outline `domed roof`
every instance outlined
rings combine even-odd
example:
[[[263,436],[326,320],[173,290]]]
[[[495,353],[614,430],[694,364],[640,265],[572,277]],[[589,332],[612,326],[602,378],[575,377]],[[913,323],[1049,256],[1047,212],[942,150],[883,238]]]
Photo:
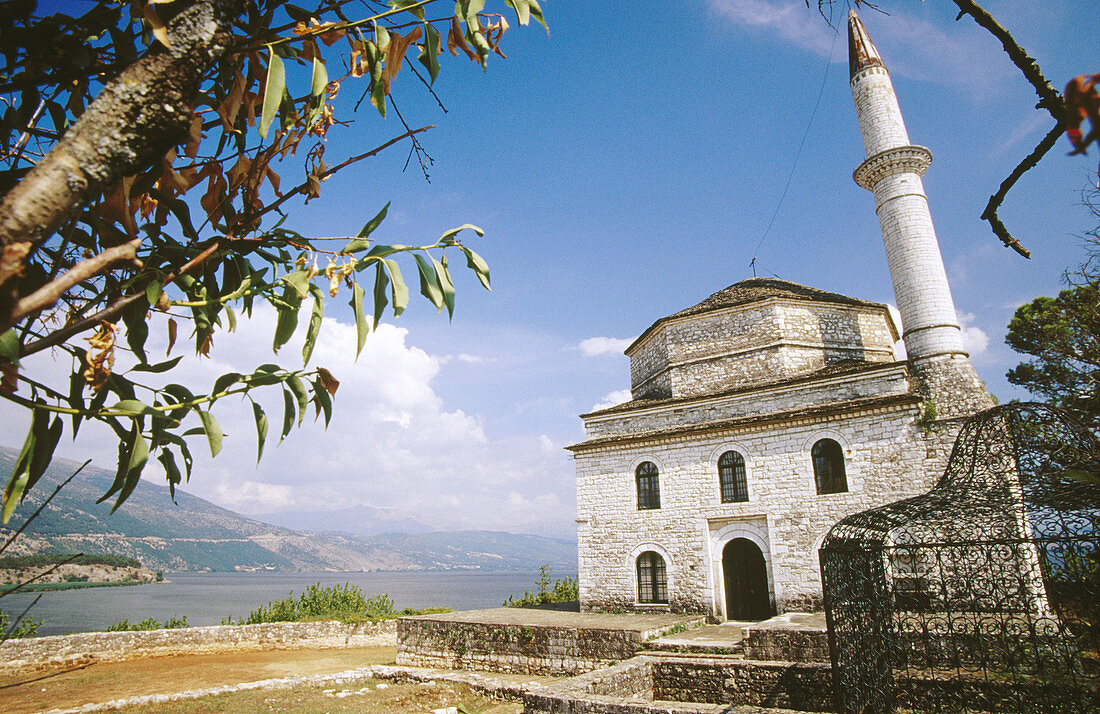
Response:
[[[776,278],[752,278],[737,283],[713,294],[697,304],[656,321],[648,328],[626,349],[627,354],[656,328],[666,321],[751,303],[771,298],[783,298],[881,309],[886,311],[886,306],[880,303],[870,302]]]

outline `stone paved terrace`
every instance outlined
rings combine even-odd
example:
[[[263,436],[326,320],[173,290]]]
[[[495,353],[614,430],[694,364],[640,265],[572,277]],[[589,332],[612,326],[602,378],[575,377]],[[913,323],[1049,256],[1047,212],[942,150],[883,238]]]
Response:
[[[398,624],[398,664],[405,665],[541,674],[579,674],[632,657],[650,641],[673,631],[690,629],[704,624],[705,616],[688,616],[665,613],[637,614],[584,613],[539,608],[498,608],[401,618]]]

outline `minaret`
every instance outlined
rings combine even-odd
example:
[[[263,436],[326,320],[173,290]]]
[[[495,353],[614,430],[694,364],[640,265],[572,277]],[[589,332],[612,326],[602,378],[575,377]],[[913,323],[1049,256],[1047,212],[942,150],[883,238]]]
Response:
[[[867,159],[853,173],[854,181],[874,194],[895,295],[903,326],[903,341],[921,393],[935,402],[938,417],[965,416],[994,404],[973,369],[962,343],[961,333],[921,178],[932,161],[931,153],[926,147],[911,145],[887,68],[857,15],[850,10],[848,23],[850,82]]]

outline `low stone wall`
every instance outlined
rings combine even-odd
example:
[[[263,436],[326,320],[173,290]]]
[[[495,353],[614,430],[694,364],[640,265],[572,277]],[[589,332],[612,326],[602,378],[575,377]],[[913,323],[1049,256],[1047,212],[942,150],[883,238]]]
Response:
[[[575,675],[630,658],[642,647],[644,641],[637,631],[556,627],[493,623],[445,621],[413,618],[400,618],[397,632],[398,664],[412,666],[483,670],[532,674]]]
[[[525,714],[657,714],[715,714],[741,707],[766,707],[769,712],[789,709],[803,711],[832,711],[831,671],[827,665],[783,662],[752,662],[729,657],[682,657],[641,655],[609,668],[582,675],[540,690],[530,691],[524,696]]]
[[[805,629],[759,628],[751,627],[746,629],[746,635],[742,641],[742,650],[746,659],[766,661],[801,662],[827,663],[831,661],[827,633],[824,629]]]
[[[833,711],[831,666],[815,663],[767,662],[721,658],[692,658],[683,660],[673,659],[657,659],[653,665],[653,700],[787,708],[802,711]]]
[[[377,623],[350,624],[341,622],[275,623],[169,629],[135,632],[98,632],[9,640],[0,643],[0,674],[5,674],[84,665],[96,662],[120,661],[137,658],[191,654],[201,654],[268,649],[315,649],[378,646],[394,646],[396,642],[396,620]]]

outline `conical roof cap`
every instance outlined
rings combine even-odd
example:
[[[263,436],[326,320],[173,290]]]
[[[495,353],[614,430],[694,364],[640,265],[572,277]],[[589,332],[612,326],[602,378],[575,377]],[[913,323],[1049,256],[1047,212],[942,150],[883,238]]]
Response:
[[[863,70],[869,67],[876,66],[885,67],[879,52],[871,40],[863,24],[854,10],[850,10],[848,25],[849,49],[850,80]]]

